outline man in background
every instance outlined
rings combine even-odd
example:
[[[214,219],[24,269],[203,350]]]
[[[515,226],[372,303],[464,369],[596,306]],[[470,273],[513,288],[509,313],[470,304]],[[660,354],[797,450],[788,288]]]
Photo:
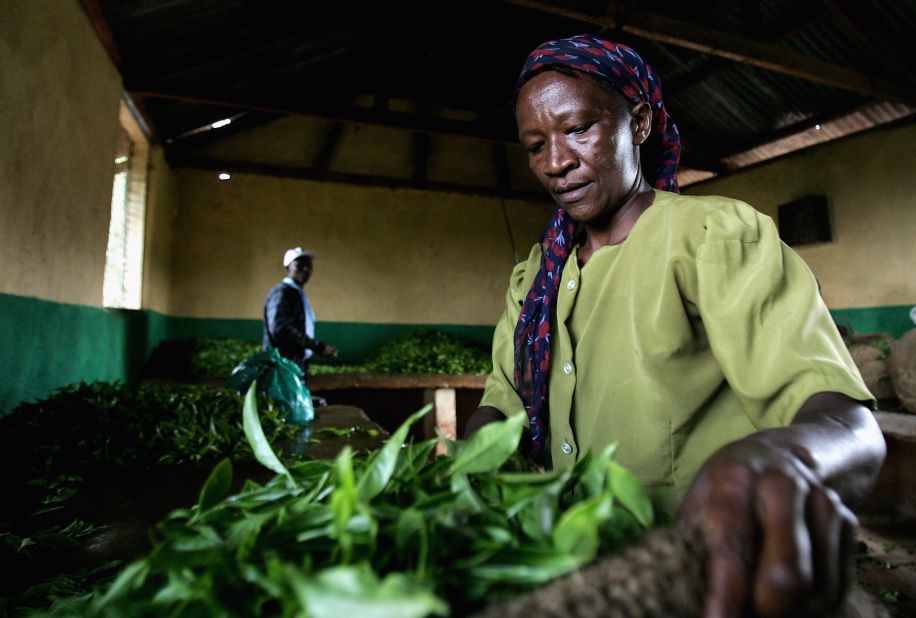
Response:
[[[332,356],[337,354],[337,348],[321,342],[315,338],[315,314],[304,289],[313,271],[313,261],[316,256],[315,252],[297,247],[285,251],[283,261],[287,276],[269,291],[264,305],[264,326],[263,347],[265,351],[272,347],[277,348],[280,354],[296,363],[303,370],[304,380],[307,384],[309,359],[316,353],[323,356]]]

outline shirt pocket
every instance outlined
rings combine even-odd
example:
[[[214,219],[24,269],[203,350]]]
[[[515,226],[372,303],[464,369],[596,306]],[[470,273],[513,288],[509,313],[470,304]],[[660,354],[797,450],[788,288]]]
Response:
[[[646,487],[673,485],[674,453],[672,438],[672,423],[667,410],[662,406],[656,404],[651,396],[642,396],[633,382],[606,389],[604,395],[592,399],[595,405],[591,405],[588,410],[582,410],[577,407],[575,417],[576,437],[581,455],[589,449],[599,454],[609,443],[618,442],[618,448],[615,459],[634,474]]]

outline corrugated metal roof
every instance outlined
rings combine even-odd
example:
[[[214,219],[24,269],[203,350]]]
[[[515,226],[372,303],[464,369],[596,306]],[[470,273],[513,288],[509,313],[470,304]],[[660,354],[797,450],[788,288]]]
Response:
[[[545,39],[595,31],[635,47],[655,66],[667,88],[667,106],[682,130],[684,167],[717,174],[798,148],[911,115],[916,101],[916,78],[910,65],[916,56],[916,0],[882,1],[715,0],[703,3],[660,0],[651,5],[584,0],[541,2],[474,0],[445,7],[418,1],[382,3],[352,0],[261,0],[96,0],[123,60],[121,67],[128,90],[135,92],[161,139],[174,138],[227,114],[250,111],[240,122],[263,122],[265,114],[300,113],[499,141],[513,141],[515,129],[510,105],[514,80],[528,50]],[[648,12],[676,22],[666,32],[639,30]],[[416,112],[388,110],[386,100],[413,99]],[[805,59],[823,63],[832,74],[821,80]],[[864,85],[854,88],[835,79],[849,72]],[[792,75],[794,58],[801,58],[805,76]],[[450,118],[438,118],[435,109],[460,110]],[[352,103],[362,97],[374,101],[370,109]],[[170,151],[181,152],[184,140],[174,139]],[[820,121],[822,129],[811,135],[810,126]]]

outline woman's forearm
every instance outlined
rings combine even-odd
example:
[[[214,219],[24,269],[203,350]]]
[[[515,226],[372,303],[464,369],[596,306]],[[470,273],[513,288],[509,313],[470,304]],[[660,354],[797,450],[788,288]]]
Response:
[[[467,439],[483,426],[492,422],[505,420],[505,416],[501,411],[494,407],[490,406],[482,406],[475,411],[471,416],[468,421],[465,428],[464,435],[465,439]]]
[[[871,411],[860,403],[842,394],[831,392],[822,392],[811,397],[801,408],[789,427],[776,431],[774,437],[789,447],[825,484],[838,493],[845,503],[855,503],[863,499],[869,491],[879,471],[885,457],[886,447],[881,431]]]
[[[813,473],[818,482],[835,491],[843,502],[853,504],[863,499],[870,489],[883,462],[885,451],[883,436],[872,414],[866,407],[844,395],[832,392],[822,392],[813,396],[802,406],[789,426],[757,432],[723,447],[711,457],[711,461],[726,459],[742,462],[756,476],[767,470],[780,469],[792,476],[790,469],[795,466],[799,473]]]

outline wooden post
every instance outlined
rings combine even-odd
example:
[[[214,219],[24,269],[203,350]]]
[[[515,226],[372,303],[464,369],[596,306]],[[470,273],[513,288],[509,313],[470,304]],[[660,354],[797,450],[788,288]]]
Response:
[[[424,433],[427,438],[436,436],[435,427],[445,437],[451,440],[456,440],[457,433],[456,392],[454,388],[424,389],[424,402],[434,404],[434,411],[424,418]],[[445,446],[440,443],[436,448],[436,454],[446,454]]]

